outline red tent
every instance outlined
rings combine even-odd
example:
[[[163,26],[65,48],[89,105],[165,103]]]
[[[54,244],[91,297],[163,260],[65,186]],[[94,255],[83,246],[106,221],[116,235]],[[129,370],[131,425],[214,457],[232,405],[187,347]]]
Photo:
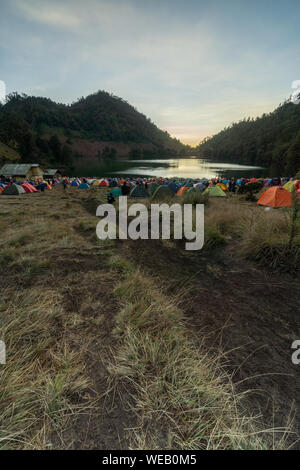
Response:
[[[37,192],[37,189],[29,183],[24,183],[20,186],[22,186],[26,193],[30,193]]]
[[[260,181],[256,178],[251,178],[249,182],[252,183],[259,183]]]

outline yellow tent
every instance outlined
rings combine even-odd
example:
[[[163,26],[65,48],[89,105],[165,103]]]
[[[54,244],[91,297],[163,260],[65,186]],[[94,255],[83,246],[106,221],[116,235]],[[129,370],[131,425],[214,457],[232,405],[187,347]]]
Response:
[[[291,180],[293,181],[289,181],[282,187],[285,189],[289,191],[290,192],[292,192],[296,189],[295,186],[297,182],[297,180]]]
[[[217,186],[219,186],[223,191],[227,191],[228,187],[227,189],[227,186],[222,183],[217,183],[216,187]]]

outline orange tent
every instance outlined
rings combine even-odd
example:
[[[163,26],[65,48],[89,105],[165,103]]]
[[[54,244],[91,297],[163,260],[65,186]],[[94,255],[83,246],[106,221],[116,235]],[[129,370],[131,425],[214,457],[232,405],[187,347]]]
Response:
[[[256,178],[251,178],[249,182],[252,183],[260,183],[260,181]]]
[[[285,189],[278,186],[274,186],[270,188],[263,192],[258,201],[257,204],[275,208],[284,207],[290,207],[291,205],[291,193]]]
[[[186,191],[191,188],[187,186],[183,186],[180,188],[179,189],[176,194],[176,196],[183,196],[183,195],[185,192]]]

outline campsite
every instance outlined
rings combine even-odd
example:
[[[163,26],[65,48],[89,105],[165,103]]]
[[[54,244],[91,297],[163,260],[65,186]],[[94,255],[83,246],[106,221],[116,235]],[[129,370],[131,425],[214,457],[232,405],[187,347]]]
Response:
[[[0,426],[4,448],[119,449],[167,448],[171,439],[172,449],[219,448],[219,432],[224,433],[222,448],[284,448],[297,445],[298,423],[296,411],[300,394],[296,367],[290,361],[292,341],[300,334],[297,315],[300,297],[298,232],[290,253],[287,248],[290,233],[288,200],[284,208],[280,197],[277,209],[265,210],[265,206],[247,200],[243,194],[225,192],[225,197],[216,197],[194,189],[190,178],[182,196],[177,196],[179,189],[165,180],[157,180],[145,191],[143,178],[137,179],[127,203],[141,202],[168,202],[197,196],[197,202],[205,203],[205,246],[198,252],[187,252],[174,240],[99,240],[96,236],[96,208],[112,190],[117,200],[126,179],[105,179],[83,184],[70,177],[65,190],[61,178],[47,190],[0,196],[1,208],[1,320],[5,327],[7,342],[15,345],[4,378],[5,393],[0,406],[6,410]],[[207,403],[200,414],[193,412],[205,380],[205,392],[200,401]],[[207,427],[196,439],[197,429],[204,421]],[[277,188],[265,187],[262,195]],[[271,193],[269,207],[277,200]],[[280,244],[277,239],[278,229],[281,233]],[[213,404],[222,403],[222,411]],[[182,408],[182,400],[187,400],[187,406]],[[158,188],[168,190],[159,195]]]
[[[81,465],[97,469],[101,465],[121,465],[136,469],[146,465],[211,465],[217,459],[266,458],[268,465],[282,453],[285,462],[291,450],[300,450],[300,109],[299,0],[83,0],[13,0],[0,2],[0,386],[0,446],[2,467],[17,464]]]

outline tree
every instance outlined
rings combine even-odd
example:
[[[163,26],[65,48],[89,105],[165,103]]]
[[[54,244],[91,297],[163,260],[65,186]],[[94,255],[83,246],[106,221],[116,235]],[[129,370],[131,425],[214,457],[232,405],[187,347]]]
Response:
[[[72,153],[70,149],[67,145],[64,145],[64,146],[61,151],[61,155],[60,162],[65,165],[70,165],[70,164],[72,160]]]
[[[48,144],[53,156],[54,161],[60,161],[61,157],[61,144],[57,136],[55,135],[53,135],[50,139]]]
[[[287,159],[286,170],[289,176],[295,176],[298,170],[300,170],[300,131],[299,131],[296,138],[290,146],[287,152]]]

